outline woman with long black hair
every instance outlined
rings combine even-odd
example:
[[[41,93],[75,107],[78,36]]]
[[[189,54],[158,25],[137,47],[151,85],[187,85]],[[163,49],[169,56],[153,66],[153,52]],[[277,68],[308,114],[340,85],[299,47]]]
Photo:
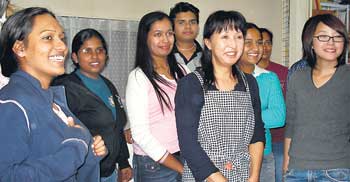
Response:
[[[151,12],[142,17],[138,30],[135,69],[129,74],[126,92],[126,102],[127,110],[130,121],[132,136],[134,141],[133,145],[134,153],[133,161],[134,171],[134,180],[137,182],[165,182],[179,181],[183,168],[179,151],[178,140],[176,131],[176,127],[174,105],[174,98],[178,80],[184,76],[187,72],[184,66],[177,63],[171,51],[174,43],[174,34],[169,16],[162,12]]]

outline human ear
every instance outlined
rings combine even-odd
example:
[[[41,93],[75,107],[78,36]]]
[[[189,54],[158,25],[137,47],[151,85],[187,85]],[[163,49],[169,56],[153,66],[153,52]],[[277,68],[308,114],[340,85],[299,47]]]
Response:
[[[19,58],[23,58],[25,55],[25,49],[24,42],[22,41],[16,40],[12,48],[12,50],[16,55]]]
[[[209,39],[205,38],[204,41],[205,46],[208,47],[209,51],[210,50],[212,49],[211,45],[211,41]]]
[[[78,64],[78,57],[76,53],[72,53],[72,56],[71,56],[74,63],[77,64]]]

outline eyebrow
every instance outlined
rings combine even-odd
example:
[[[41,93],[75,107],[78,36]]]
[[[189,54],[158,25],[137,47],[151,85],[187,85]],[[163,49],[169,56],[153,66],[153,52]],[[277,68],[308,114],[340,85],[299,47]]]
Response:
[[[181,19],[177,18],[178,20],[176,21],[184,21],[188,20],[189,21],[197,21],[197,19],[196,18],[188,19]]]

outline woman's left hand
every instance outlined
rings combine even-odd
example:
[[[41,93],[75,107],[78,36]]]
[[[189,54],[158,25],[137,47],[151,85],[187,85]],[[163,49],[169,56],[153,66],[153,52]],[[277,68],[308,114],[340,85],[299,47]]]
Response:
[[[92,146],[93,152],[95,155],[96,156],[100,157],[104,157],[108,154],[108,150],[104,143],[104,141],[100,135],[97,135],[93,137],[93,141],[94,139]]]
[[[129,167],[119,170],[118,175],[119,175],[118,180],[120,182],[129,182],[132,178],[133,175],[131,167]]]

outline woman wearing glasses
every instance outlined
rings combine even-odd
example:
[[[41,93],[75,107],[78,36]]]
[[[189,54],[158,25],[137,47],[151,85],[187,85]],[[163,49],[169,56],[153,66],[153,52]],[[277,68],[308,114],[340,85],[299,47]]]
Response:
[[[302,35],[303,51],[303,58],[307,60],[309,66],[303,70],[295,72],[291,77],[288,84],[287,95],[287,119],[285,145],[285,153],[284,170],[286,171],[285,178],[285,182],[306,181],[310,178],[312,182],[321,181],[350,181],[350,122],[349,118],[350,98],[350,67],[345,64],[348,45],[348,34],[344,25],[339,19],[332,15],[328,14],[314,16],[309,19],[304,26]]]
[[[101,172],[101,182],[115,182],[117,178],[116,169],[116,162],[119,166],[119,175],[121,181],[129,181],[132,176],[132,171],[128,162],[129,154],[123,133],[123,128],[126,122],[126,114],[117,91],[112,82],[100,74],[106,66],[108,55],[107,43],[101,34],[97,31],[93,29],[84,29],[77,33],[73,39],[72,46],[72,60],[77,69],[70,74],[56,80],[55,85],[64,85],[66,90],[66,94],[69,108],[87,127],[92,135],[101,135],[107,147],[109,154],[100,162]]]
[[[247,23],[247,33],[245,39],[244,47],[244,51],[238,63],[241,70],[246,73],[253,74],[257,81],[259,89],[259,93],[261,102],[261,111],[262,119],[264,123],[266,143],[265,142],[264,156],[260,176],[260,182],[267,182],[274,181],[275,177],[274,160],[272,152],[272,141],[271,137],[270,128],[275,128],[283,126],[285,123],[285,104],[283,95],[279,80],[276,74],[272,72],[266,70],[256,65],[260,60],[262,56],[263,52],[263,45],[262,36],[259,29],[256,25],[251,23]]]

